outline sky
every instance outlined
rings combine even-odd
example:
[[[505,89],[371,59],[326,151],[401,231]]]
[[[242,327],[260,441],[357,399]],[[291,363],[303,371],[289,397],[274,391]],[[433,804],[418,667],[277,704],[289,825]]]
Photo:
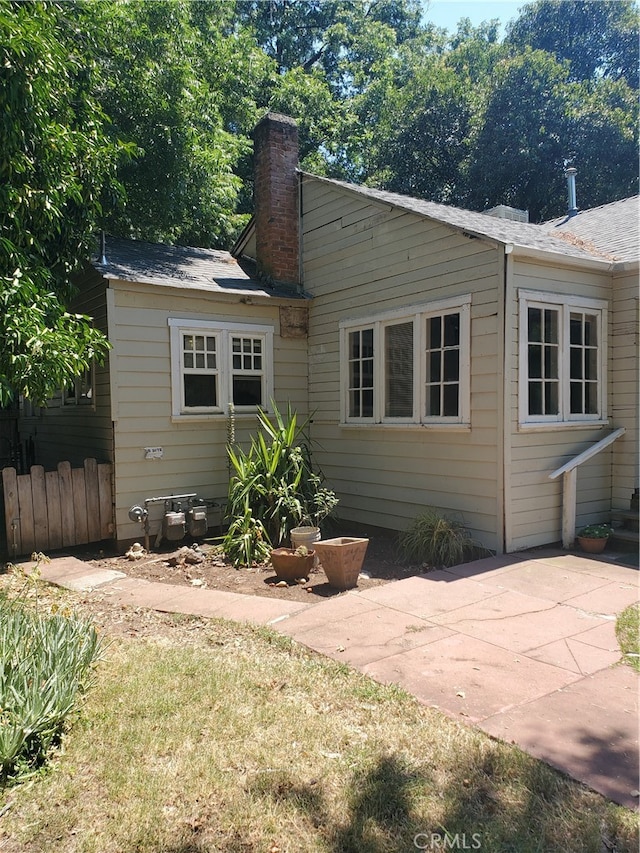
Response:
[[[502,22],[501,35],[504,35],[504,26],[511,20],[519,16],[519,11],[529,0],[478,0],[432,0],[427,4],[426,0],[422,0],[426,8],[424,19],[431,22],[452,32],[456,31],[458,21],[465,16],[469,18],[475,27],[484,21],[498,18]]]

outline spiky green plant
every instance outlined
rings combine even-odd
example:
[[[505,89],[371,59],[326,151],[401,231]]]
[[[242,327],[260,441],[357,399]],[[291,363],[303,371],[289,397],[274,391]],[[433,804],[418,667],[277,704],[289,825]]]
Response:
[[[471,557],[476,546],[461,520],[452,519],[435,507],[427,507],[413,522],[410,527],[399,535],[399,545],[402,556],[406,561],[426,563],[432,567],[449,567],[465,561]]]
[[[288,405],[285,417],[273,403],[273,422],[265,411],[258,409],[258,434],[253,437],[248,451],[228,445],[227,450],[233,471],[229,486],[227,516],[230,521],[229,532],[236,531],[225,538],[225,553],[230,547],[235,554],[242,553],[244,546],[237,547],[234,538],[236,534],[242,537],[245,544],[252,524],[248,518],[261,522],[267,543],[277,546],[286,541],[292,528],[305,524],[317,525],[332,512],[338,501],[333,491],[323,487],[323,476],[314,469],[306,429],[308,422],[299,425],[296,412]],[[260,540],[253,538],[256,546]]]
[[[100,653],[100,642],[94,628],[87,622],[72,615],[60,613],[42,615],[30,603],[1,596],[0,601],[0,786],[26,778],[43,764],[51,748],[60,737],[79,696],[88,686],[92,667]]]

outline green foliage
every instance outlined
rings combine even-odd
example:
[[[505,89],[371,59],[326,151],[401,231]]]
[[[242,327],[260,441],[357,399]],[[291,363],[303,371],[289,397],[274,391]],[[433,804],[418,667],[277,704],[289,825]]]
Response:
[[[64,307],[71,292],[70,275],[89,254],[101,209],[100,199],[114,169],[118,147],[105,139],[104,126],[106,119],[94,95],[95,70],[90,39],[80,28],[85,6],[77,3],[77,23],[71,24],[61,3],[0,3],[0,298],[0,406],[20,392],[40,404],[89,366],[93,358],[102,358],[108,346],[103,335],[91,328],[88,318],[69,314]]]
[[[615,629],[619,645],[624,657],[625,662],[640,672],[640,604],[636,603],[626,608],[622,613],[617,616]]]
[[[598,523],[586,526],[579,531],[576,535],[582,538],[594,538],[598,539],[605,538],[609,538],[613,532],[612,526],[607,523]]]
[[[241,566],[251,566],[265,562],[269,559],[271,548],[270,543],[263,525],[261,521],[253,516],[252,510],[246,506],[243,514],[232,518],[222,542],[222,548],[226,558],[230,560],[233,566],[237,568]]]
[[[521,51],[527,46],[546,51],[560,60],[569,61],[571,80],[580,81],[608,78],[615,80],[624,79],[631,86],[638,88],[638,6],[633,0],[538,0],[523,7],[519,16],[508,28],[507,43]]]
[[[428,507],[415,519],[410,527],[399,535],[399,544],[402,556],[406,561],[427,563],[430,567],[449,567],[464,562],[472,557],[477,548],[461,521],[452,519],[435,507]]]
[[[20,600],[11,601],[2,595],[0,599],[0,786],[24,780],[43,764],[53,746],[58,742],[78,698],[87,688],[92,667],[100,652],[100,643],[95,629],[86,621],[60,613],[44,616]]]
[[[252,439],[249,450],[228,446],[227,451],[234,472],[229,485],[227,513],[232,522],[225,540],[225,553],[242,556],[242,564],[249,565],[257,561],[256,555],[262,552],[261,544],[265,541],[276,546],[284,542],[288,537],[291,529],[305,523],[317,525],[332,512],[338,501],[332,491],[324,487],[322,475],[313,469],[309,443],[305,431],[306,424],[299,425],[296,413],[288,406],[285,418],[274,404],[274,424],[264,410],[258,410],[259,431]],[[243,544],[235,544],[238,538]]]

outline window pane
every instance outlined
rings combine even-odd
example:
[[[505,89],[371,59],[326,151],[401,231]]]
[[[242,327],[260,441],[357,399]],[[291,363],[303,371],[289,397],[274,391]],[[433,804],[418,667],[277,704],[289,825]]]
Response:
[[[446,350],[444,353],[444,381],[454,382],[459,379],[459,352],[456,348],[455,350]]]
[[[369,390],[365,389],[362,393],[362,417],[373,417],[373,390]]]
[[[583,413],[583,404],[582,393],[583,387],[581,382],[570,382],[570,409],[571,413]]]
[[[556,310],[552,310],[544,309],[544,340],[548,343],[558,343],[558,334],[559,322],[558,324],[559,312]]]
[[[360,338],[361,336],[359,332],[354,332],[349,334],[349,358],[354,360],[360,358]]]
[[[597,380],[598,376],[597,361],[597,350],[593,349],[589,349],[585,354],[585,369],[584,373],[585,379],[593,380]]]
[[[529,357],[528,359],[529,377],[532,379],[538,379],[542,378],[542,347],[538,345],[529,345],[528,352]]]
[[[441,342],[442,338],[441,334],[442,318],[440,317],[434,317],[427,321],[427,349],[431,349],[440,348],[442,344]]]
[[[212,407],[217,405],[217,379],[216,375],[210,374],[185,374],[184,379],[185,407]]]
[[[444,347],[455,347],[459,346],[460,338],[460,315],[456,313],[454,314],[449,314],[444,316]]]
[[[440,416],[442,413],[441,409],[440,390],[441,386],[437,385],[428,387],[427,402],[427,410],[425,414],[428,416]]]
[[[427,371],[428,381],[437,383],[441,381],[442,377],[441,372],[441,351],[438,351],[427,353]]]
[[[195,347],[196,351],[203,351],[204,349],[204,336],[195,336]]]
[[[184,352],[184,368],[193,368],[194,364],[194,358],[192,353]]]
[[[579,345],[582,344],[582,321],[581,315],[571,314],[570,321],[570,343]]]
[[[373,328],[362,330],[361,347],[362,345],[362,356],[365,358],[373,358],[374,354],[373,341]]]
[[[598,343],[597,328],[597,317],[593,315],[585,315],[585,320],[584,341],[586,346],[597,347]]]
[[[542,382],[529,382],[529,414],[535,415],[539,415],[543,414],[542,399],[542,389],[543,387]]]
[[[570,375],[571,379],[579,379],[583,377],[582,363],[583,351],[581,348],[572,347],[570,353]]]
[[[557,415],[559,412],[559,400],[558,393],[559,387],[557,382],[547,382],[545,385],[545,409],[544,414],[551,415]]]
[[[454,417],[458,415],[458,388],[457,383],[453,385],[444,385],[443,390],[443,415],[449,417]]]
[[[385,327],[385,416],[390,417],[413,417],[413,322],[407,322]]]
[[[195,359],[195,367],[198,369],[203,369],[205,366],[205,358],[204,353],[196,352]]]
[[[542,342],[542,324],[541,319],[542,313],[541,309],[535,308],[528,308],[528,340],[531,342]]]
[[[598,410],[598,386],[596,382],[587,382],[585,385],[585,414],[597,414]]]
[[[233,376],[233,404],[240,406],[244,405],[253,406],[262,405],[262,381],[261,377]]]

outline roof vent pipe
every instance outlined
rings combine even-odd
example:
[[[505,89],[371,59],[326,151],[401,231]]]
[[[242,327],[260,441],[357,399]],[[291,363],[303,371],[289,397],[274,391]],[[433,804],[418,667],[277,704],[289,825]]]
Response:
[[[568,216],[573,216],[577,214],[578,210],[576,202],[576,187],[575,178],[577,171],[575,167],[571,166],[566,169],[564,174],[567,180],[568,200]]]
[[[106,266],[107,262],[106,253],[106,235],[103,229],[100,236],[100,250],[99,265]]]

